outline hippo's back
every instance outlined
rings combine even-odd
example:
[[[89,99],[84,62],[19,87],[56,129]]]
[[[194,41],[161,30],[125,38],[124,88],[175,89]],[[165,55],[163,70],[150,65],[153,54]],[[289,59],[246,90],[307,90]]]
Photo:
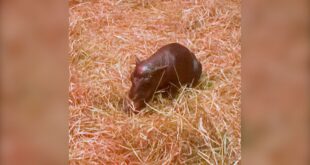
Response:
[[[161,65],[164,64],[168,66],[167,71],[167,76],[169,80],[169,83],[172,83],[179,86],[180,85],[195,83],[197,82],[200,77],[202,68],[200,63],[192,52],[188,49],[182,45],[177,43],[171,43],[161,48],[152,56],[160,60]]]

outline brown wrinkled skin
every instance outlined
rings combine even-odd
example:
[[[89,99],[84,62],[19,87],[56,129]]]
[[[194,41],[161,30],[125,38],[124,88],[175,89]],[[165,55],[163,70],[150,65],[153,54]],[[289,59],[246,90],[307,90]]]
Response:
[[[145,102],[148,102],[152,97],[155,92],[159,90],[164,90],[168,92],[174,92],[183,85],[195,85],[198,81],[200,77],[202,72],[202,68],[201,64],[197,59],[193,53],[185,47],[177,43],[171,43],[160,48],[160,49],[147,59],[142,61],[138,61],[134,70],[130,77],[132,84],[128,97],[132,103],[127,103],[125,109],[127,112],[132,111],[135,113],[137,113],[146,106]]]

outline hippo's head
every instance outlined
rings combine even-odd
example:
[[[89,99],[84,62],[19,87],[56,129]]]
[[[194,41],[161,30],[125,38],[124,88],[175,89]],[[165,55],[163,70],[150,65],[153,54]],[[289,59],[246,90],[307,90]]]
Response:
[[[145,102],[149,101],[158,87],[161,81],[162,82],[163,81],[163,77],[164,71],[167,67],[168,66],[156,66],[150,62],[146,61],[142,61],[142,63],[137,57],[136,60],[136,66],[133,73],[131,74],[130,79],[132,83],[132,85],[129,92],[129,99],[133,102],[135,110],[139,110],[145,107]]]

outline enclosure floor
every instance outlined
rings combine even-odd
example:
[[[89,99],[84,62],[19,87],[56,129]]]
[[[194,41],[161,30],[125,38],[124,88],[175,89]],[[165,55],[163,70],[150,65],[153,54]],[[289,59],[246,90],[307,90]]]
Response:
[[[69,44],[70,48],[69,61],[70,66],[69,107],[69,164],[76,164],[202,164],[240,164],[241,154],[241,109],[240,105],[241,87],[241,40],[241,24],[240,0],[228,0],[218,1],[212,0],[178,1],[141,0],[117,1],[110,0],[77,2],[76,0],[69,0]],[[201,62],[203,67],[203,72],[198,86],[194,88],[181,88],[176,98],[164,98],[158,93],[147,107],[138,115],[130,116],[122,111],[121,99],[126,95],[130,87],[129,76],[135,66],[135,55],[142,59],[149,57],[160,47],[173,42],[177,42],[189,48]]]

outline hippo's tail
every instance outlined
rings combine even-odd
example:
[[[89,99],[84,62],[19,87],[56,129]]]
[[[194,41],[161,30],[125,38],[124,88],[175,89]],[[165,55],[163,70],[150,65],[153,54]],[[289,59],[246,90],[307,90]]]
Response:
[[[194,86],[197,85],[198,82],[202,73],[202,65],[198,60],[194,54],[195,53],[191,53],[195,60],[194,59],[193,65],[195,73],[194,83],[193,84]]]

